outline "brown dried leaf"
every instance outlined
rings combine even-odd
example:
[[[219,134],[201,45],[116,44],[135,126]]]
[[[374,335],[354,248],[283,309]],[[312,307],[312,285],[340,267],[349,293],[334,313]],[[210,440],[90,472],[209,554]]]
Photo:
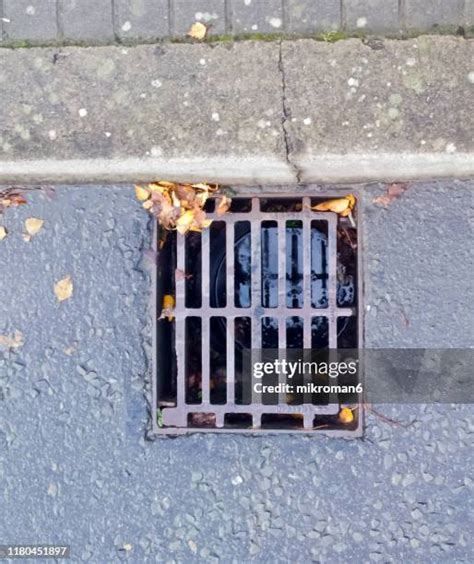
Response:
[[[54,289],[56,297],[60,302],[68,299],[72,296],[73,290],[73,283],[70,275],[61,280],[56,283]]]
[[[403,194],[408,188],[408,183],[391,183],[388,187],[385,195],[380,196],[374,199],[373,198],[373,203],[380,204],[387,208],[392,202]]]
[[[34,236],[35,235],[40,231],[43,226],[44,222],[44,220],[38,218],[30,217],[25,220],[25,228],[27,232],[30,236]]]
[[[216,211],[217,215],[222,215],[226,213],[229,209],[232,201],[231,198],[230,198],[226,196],[222,196],[219,201],[216,207]]]
[[[16,348],[24,345],[22,332],[16,330],[13,336],[5,335],[0,335],[0,345],[9,348]]]
[[[191,27],[187,33],[188,36],[194,39],[200,40],[204,39],[207,33],[207,28],[204,24],[200,22],[195,22]]]
[[[2,199],[1,204],[5,207],[24,205],[28,202],[19,192],[8,190],[6,190]]]
[[[2,241],[8,235],[8,231],[7,230],[4,226],[0,226],[0,241]]]

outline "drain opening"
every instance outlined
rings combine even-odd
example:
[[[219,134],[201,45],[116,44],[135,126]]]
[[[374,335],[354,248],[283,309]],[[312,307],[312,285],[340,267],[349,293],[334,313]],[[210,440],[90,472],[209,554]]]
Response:
[[[206,208],[214,222],[202,233],[188,233],[185,237],[171,232],[157,255],[157,303],[166,294],[174,295],[176,303],[173,322],[162,318],[156,324],[156,373],[154,407],[159,416],[155,422],[155,431],[173,434],[197,429],[217,431],[302,430],[306,431],[337,430],[343,433],[360,430],[360,420],[356,409],[353,423],[341,425],[338,416],[341,408],[353,398],[328,394],[270,393],[257,402],[247,390],[250,367],[245,352],[251,349],[311,349],[321,351],[338,348],[357,349],[359,345],[357,231],[347,220],[332,213],[316,213],[309,208],[319,200],[302,197],[233,198],[230,210],[223,216],[213,216],[214,202],[210,200]]]

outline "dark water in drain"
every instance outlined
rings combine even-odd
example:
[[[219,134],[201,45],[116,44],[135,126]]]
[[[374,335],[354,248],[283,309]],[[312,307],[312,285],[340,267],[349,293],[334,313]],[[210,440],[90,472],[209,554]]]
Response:
[[[235,266],[235,296],[228,296],[226,290],[225,223],[212,227],[216,233],[211,241],[211,260],[210,301],[211,307],[224,307],[234,301],[236,307],[251,308],[252,258],[250,222],[236,222],[235,229],[234,262]],[[286,307],[295,309],[295,316],[287,319],[287,347],[292,348],[302,347],[301,338],[304,320],[297,316],[298,309],[303,307],[303,227],[301,221],[288,221],[285,232],[286,245],[285,270],[285,283]],[[311,302],[315,316],[312,320],[312,336],[313,346],[318,347],[327,340],[327,320],[322,316],[316,316],[318,309],[328,308],[328,248],[327,221],[313,221],[311,227]],[[261,276],[262,306],[266,308],[278,307],[278,288],[279,266],[283,261],[278,248],[278,229],[275,221],[264,221],[261,228]],[[340,236],[338,240],[337,303],[338,307],[349,307],[355,305],[356,293],[355,281],[356,269],[355,253],[350,240]],[[262,348],[273,348],[278,346],[278,321],[272,317],[262,320]],[[344,326],[337,329],[342,331]]]

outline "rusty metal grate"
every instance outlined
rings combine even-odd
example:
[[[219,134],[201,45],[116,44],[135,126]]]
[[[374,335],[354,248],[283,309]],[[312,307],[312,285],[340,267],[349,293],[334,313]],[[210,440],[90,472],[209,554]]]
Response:
[[[173,321],[158,320],[155,334],[155,378],[153,384],[154,432],[178,435],[192,431],[237,432],[280,432],[297,431],[360,436],[362,424],[359,409],[352,425],[341,428],[337,419],[343,402],[331,395],[325,403],[295,405],[286,394],[278,394],[274,401],[265,403],[245,393],[243,377],[245,351],[249,349],[315,349],[360,348],[361,326],[359,315],[361,290],[358,257],[359,235],[349,222],[332,213],[316,213],[310,209],[313,203],[332,197],[320,194],[297,197],[293,194],[234,197],[230,211],[221,217],[213,213],[213,201],[208,216],[214,220],[212,226],[201,234],[170,234],[164,247],[159,251],[156,272],[156,302],[160,305],[164,294],[173,293],[176,302]]]

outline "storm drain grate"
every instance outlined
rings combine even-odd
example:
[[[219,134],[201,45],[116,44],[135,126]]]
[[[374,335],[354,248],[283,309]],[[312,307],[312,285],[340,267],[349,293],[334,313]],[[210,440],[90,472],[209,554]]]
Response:
[[[318,351],[359,348],[360,324],[358,313],[360,297],[357,232],[347,219],[330,212],[313,212],[311,206],[329,197],[279,195],[234,198],[230,210],[224,215],[214,214],[215,201],[208,201],[208,216],[214,222],[201,233],[178,234],[168,233],[164,244],[157,254],[156,291],[159,317],[163,298],[167,293],[175,297],[174,318],[157,320],[155,339],[155,379],[153,385],[154,430],[159,433],[178,434],[192,431],[243,432],[280,431],[328,432],[338,435],[359,435],[362,427],[358,407],[352,408],[355,417],[350,425],[341,426],[339,416],[344,400],[331,394],[322,402],[281,392],[262,398],[256,397],[247,383],[248,351],[312,349]]]

